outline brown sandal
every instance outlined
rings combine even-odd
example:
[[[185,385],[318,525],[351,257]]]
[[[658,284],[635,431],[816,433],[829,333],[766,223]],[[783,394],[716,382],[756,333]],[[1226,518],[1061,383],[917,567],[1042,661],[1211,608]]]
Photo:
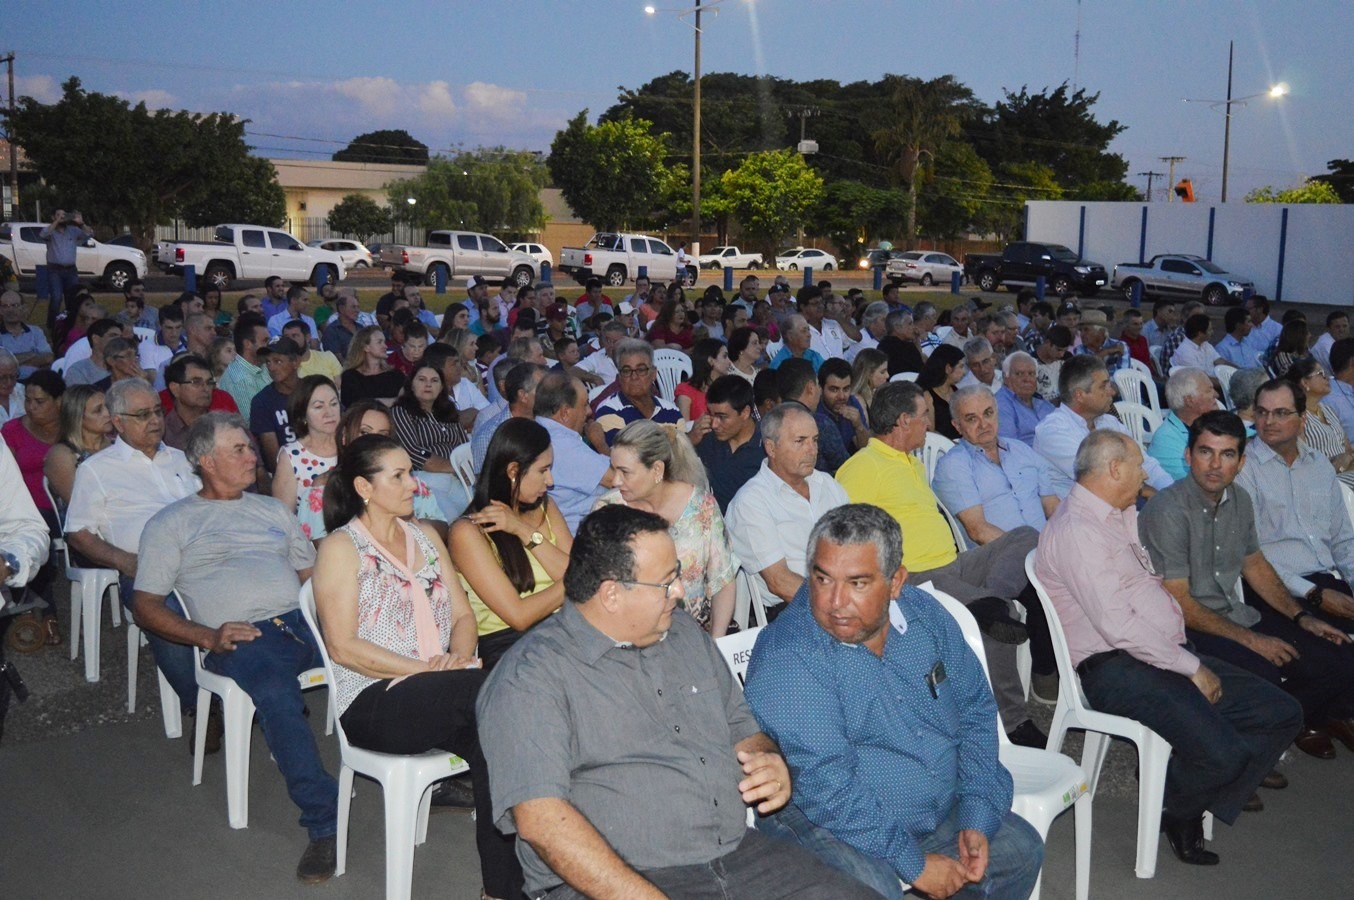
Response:
[[[39,652],[45,643],[45,632],[40,618],[30,610],[15,617],[6,637],[6,642],[10,649],[18,653],[27,654]]]
[[[56,618],[53,616],[49,616],[44,619],[44,623],[46,637],[45,644],[48,646],[60,646],[63,642],[60,628]]]

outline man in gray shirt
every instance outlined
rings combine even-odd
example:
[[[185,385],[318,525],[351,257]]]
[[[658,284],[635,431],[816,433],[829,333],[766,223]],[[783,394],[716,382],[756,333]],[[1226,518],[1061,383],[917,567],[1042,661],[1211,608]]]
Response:
[[[72,364],[64,371],[63,378],[68,386],[79,384],[95,384],[110,376],[110,371],[103,352],[104,347],[109,340],[122,337],[122,327],[116,320],[109,318],[99,320],[91,324],[88,331],[88,337],[91,355]]]
[[[1198,650],[1256,673],[1290,693],[1303,707],[1306,726],[1295,741],[1300,750],[1323,759],[1334,757],[1331,734],[1354,741],[1354,648],[1341,631],[1302,608],[1289,593],[1260,547],[1251,495],[1232,483],[1243,468],[1246,445],[1245,424],[1233,413],[1217,410],[1201,415],[1190,425],[1185,453],[1188,475],[1152,497],[1138,518],[1140,536],[1156,570],[1182,610],[1189,639]],[[1250,589],[1242,596],[1241,578]]]
[[[477,704],[480,735],[492,782],[495,822],[504,833],[516,832],[529,897],[555,900],[594,896],[645,898],[718,895],[728,898],[858,898],[876,896],[868,888],[828,868],[799,848],[763,837],[745,824],[748,805],[765,814],[784,807],[791,793],[788,769],[775,744],[759,728],[713,642],[678,605],[684,595],[680,565],[664,518],[615,504],[588,515],[578,528],[565,581],[568,600],[560,613],[537,626],[506,654],[485,683]]]
[[[52,222],[40,231],[39,236],[47,245],[46,251],[47,287],[49,299],[48,318],[48,331],[53,332],[65,291],[79,284],[77,264],[77,249],[94,235],[84,227],[82,215],[77,209],[68,216],[63,209],[54,210]]]
[[[168,506],[151,518],[141,535],[132,611],[138,625],[166,639],[207,651],[202,667],[235,680],[254,702],[266,740],[311,840],[298,865],[297,877],[310,884],[332,876],[336,864],[337,784],[323,766],[305,711],[297,676],[322,664],[319,649],[298,608],[298,591],[314,565],[315,553],[294,515],[275,499],[244,492],[254,483],[257,458],[244,421],[238,415],[218,412],[201,416],[189,431],[186,454],[203,481],[202,490]],[[178,594],[192,621],[164,605],[170,591]]]

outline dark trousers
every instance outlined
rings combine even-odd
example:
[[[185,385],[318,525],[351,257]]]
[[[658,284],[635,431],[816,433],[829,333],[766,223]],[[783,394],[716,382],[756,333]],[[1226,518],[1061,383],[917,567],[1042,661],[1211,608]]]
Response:
[[[1222,660],[1201,654],[1200,661],[1218,677],[1222,686],[1221,699],[1212,705],[1188,677],[1149,665],[1121,652],[1080,673],[1082,685],[1092,709],[1140,720],[1172,745],[1164,796],[1164,817],[1179,821],[1197,818],[1207,809],[1226,824],[1234,823],[1244,805],[1302,727],[1302,711],[1297,701],[1262,678]]]
[[[476,837],[484,892],[496,898],[520,897],[525,880],[516,856],[514,839],[497,831],[494,822],[488,773],[478,738],[474,705],[485,676],[482,670],[453,670],[420,673],[391,686],[389,680],[378,681],[360,692],[340,718],[350,743],[358,747],[391,754],[417,754],[440,748],[460,756],[469,766],[476,807]]]
[[[748,829],[734,851],[707,863],[641,870],[641,874],[669,897],[685,900],[818,900],[862,900],[879,895],[861,883],[819,861],[808,851],[788,842],[769,838],[754,829]],[[568,886],[561,886],[547,893],[549,900],[582,900],[583,896]]]
[[[1252,627],[1257,633],[1281,639],[1297,648],[1299,657],[1282,667],[1276,666],[1260,655],[1227,638],[1188,630],[1189,639],[1199,651],[1226,661],[1249,671],[1282,688],[1301,704],[1307,728],[1319,728],[1330,718],[1346,719],[1354,715],[1354,644],[1338,645],[1306,631],[1262,602],[1258,608],[1262,619]]]

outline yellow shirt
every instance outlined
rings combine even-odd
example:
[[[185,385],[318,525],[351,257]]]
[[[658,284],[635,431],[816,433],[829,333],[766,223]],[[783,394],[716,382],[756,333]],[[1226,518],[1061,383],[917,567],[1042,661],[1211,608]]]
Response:
[[[512,629],[486,604],[477,595],[463,575],[458,574],[477,622],[477,633],[481,636]],[[534,589],[518,596],[528,596],[552,586],[554,581],[532,553],[528,551],[528,556],[535,583]],[[555,535],[547,514],[541,533],[549,544],[555,544]],[[497,548],[485,535],[491,550],[497,559]]]
[[[903,564],[910,571],[922,572],[951,564],[957,555],[952,532],[938,508],[938,501],[927,480],[923,463],[910,454],[894,449],[877,438],[871,438],[866,447],[853,455],[839,468],[836,477],[853,503],[868,503],[882,508],[897,520],[903,532]]]
[[[312,349],[308,359],[301,363],[298,369],[298,376],[303,377],[311,375],[322,375],[327,377],[337,385],[343,369],[334,354],[326,351]]]

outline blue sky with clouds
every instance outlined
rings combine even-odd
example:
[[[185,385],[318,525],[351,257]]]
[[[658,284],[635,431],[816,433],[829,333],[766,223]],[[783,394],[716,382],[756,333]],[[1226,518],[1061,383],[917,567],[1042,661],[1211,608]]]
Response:
[[[403,127],[435,150],[497,144],[543,151],[565,122],[585,106],[595,115],[616,101],[618,86],[637,87],[659,74],[692,68],[693,30],[674,10],[646,16],[643,0],[556,0],[329,2],[257,2],[5,0],[0,48],[17,52],[17,92],[52,101],[66,78],[77,74],[88,89],[146,100],[151,106],[232,112],[250,119],[250,140],[261,155],[324,158],[362,131]],[[1035,91],[1069,80],[1101,95],[1096,114],[1129,126],[1112,147],[1130,161],[1130,181],[1145,186],[1133,173],[1165,169],[1158,156],[1186,156],[1175,173],[1193,177],[1201,199],[1215,199],[1221,186],[1223,113],[1181,98],[1222,99],[1226,94],[1227,40],[1236,41],[1234,97],[1257,93],[1282,80],[1292,92],[1278,103],[1262,97],[1234,110],[1229,195],[1235,198],[1256,185],[1288,186],[1324,170],[1327,159],[1354,158],[1354,58],[1347,46],[1354,29],[1354,1],[1326,0],[1283,3],[1270,0],[872,0],[727,0],[703,23],[703,69],[798,79],[875,80],[888,71],[928,78],[952,73],[988,103],[1025,84]],[[1073,54],[1080,22],[1080,59]]]

